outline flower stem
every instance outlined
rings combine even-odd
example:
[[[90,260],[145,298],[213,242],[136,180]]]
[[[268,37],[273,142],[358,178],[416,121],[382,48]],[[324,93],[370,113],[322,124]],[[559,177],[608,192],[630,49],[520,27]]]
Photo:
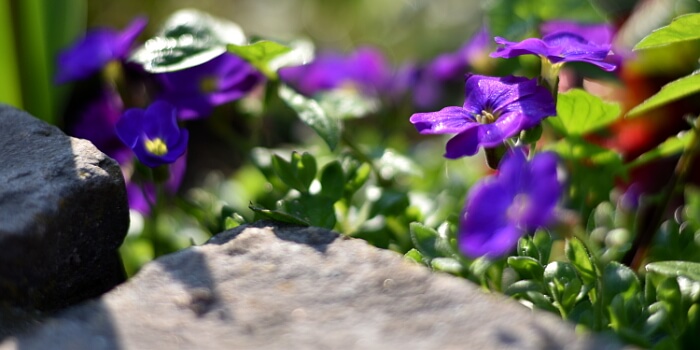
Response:
[[[634,240],[631,248],[622,259],[622,262],[634,270],[638,270],[647,255],[649,247],[655,235],[662,223],[665,214],[671,201],[676,194],[683,190],[691,166],[696,156],[700,151],[700,118],[695,118],[692,128],[692,134],[690,142],[681,155],[676,165],[674,172],[671,177],[659,200],[654,207],[641,208],[638,218],[644,222],[638,222],[636,226],[639,230]],[[650,215],[644,215],[646,210],[650,211]]]

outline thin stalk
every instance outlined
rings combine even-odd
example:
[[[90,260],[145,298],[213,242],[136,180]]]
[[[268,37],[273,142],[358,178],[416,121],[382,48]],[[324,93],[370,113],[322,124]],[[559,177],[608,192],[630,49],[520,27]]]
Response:
[[[653,211],[648,215],[643,215],[643,212],[639,214],[639,218],[645,221],[636,225],[637,229],[640,230],[637,234],[630,249],[623,258],[622,262],[634,270],[638,270],[646,256],[651,243],[655,235],[662,223],[664,216],[673,197],[682,190],[687,179],[690,168],[696,156],[700,150],[700,138],[698,134],[700,131],[700,118],[695,118],[692,130],[693,134],[690,142],[681,155],[677,163],[673,174],[656,205],[647,209]]]

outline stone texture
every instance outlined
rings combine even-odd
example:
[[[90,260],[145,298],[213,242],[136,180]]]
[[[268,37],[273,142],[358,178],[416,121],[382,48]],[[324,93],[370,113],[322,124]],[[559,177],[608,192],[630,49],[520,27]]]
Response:
[[[117,251],[127,232],[129,221],[128,208],[123,177],[117,163],[100,152],[88,141],[68,137],[57,128],[35,118],[24,112],[0,103],[0,248],[0,315],[0,335],[4,327],[1,321],[17,308],[31,310],[55,310],[100,295],[125,280],[123,267]]]
[[[345,238],[324,229],[285,226],[265,221],[220,233],[205,244],[162,257],[148,264],[132,279],[96,300],[73,308],[44,324],[31,333],[8,339],[0,346],[0,350],[57,348],[68,349],[509,349],[618,349],[620,345],[605,338],[577,335],[571,325],[548,313],[531,311],[518,303],[493,294],[486,294],[468,281],[447,275],[431,273],[427,268],[407,261],[399,254],[370,246],[365,241]]]

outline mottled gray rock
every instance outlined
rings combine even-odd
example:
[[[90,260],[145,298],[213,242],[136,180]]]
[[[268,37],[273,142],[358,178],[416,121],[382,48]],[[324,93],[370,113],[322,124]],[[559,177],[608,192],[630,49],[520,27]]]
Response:
[[[267,221],[218,234],[206,244],[162,257],[148,264],[132,279],[96,300],[74,308],[44,324],[34,332],[7,340],[0,349],[247,349],[615,349],[620,345],[603,338],[577,335],[571,325],[548,313],[531,311],[518,303],[498,295],[484,293],[468,281],[448,275],[432,273],[424,267],[407,261],[399,254],[370,246],[365,241],[345,238],[324,229],[281,226]]]
[[[123,267],[117,251],[126,234],[129,222],[128,209],[123,176],[117,163],[100,152],[88,141],[68,137],[57,128],[35,118],[24,112],[0,103],[0,315],[0,321],[11,318],[6,315],[17,308],[32,310],[55,310],[100,295],[125,280]],[[9,326],[0,323],[0,334]]]

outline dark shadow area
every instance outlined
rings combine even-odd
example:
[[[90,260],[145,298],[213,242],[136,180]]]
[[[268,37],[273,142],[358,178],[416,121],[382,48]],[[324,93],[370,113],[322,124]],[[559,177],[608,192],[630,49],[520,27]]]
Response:
[[[216,310],[220,318],[224,320],[233,320],[233,315],[221,301],[221,297],[217,290],[217,286],[206,260],[202,253],[194,249],[188,249],[157,259],[154,263],[160,265],[171,277],[185,286],[189,297],[178,306],[188,309],[195,313],[197,317],[201,317],[210,312]]]
[[[90,350],[94,349],[109,350],[118,350],[123,348],[119,333],[115,328],[112,313],[100,300],[95,300],[67,310],[58,314],[56,319],[45,321],[42,327],[37,328],[30,332],[17,336],[14,340],[14,344],[18,350],[51,349],[59,349]]]
[[[0,255],[0,328],[0,341],[9,336],[32,331],[48,317],[71,306],[100,296],[125,280],[124,268],[117,251],[127,232],[129,220],[124,181],[117,163],[100,153],[87,141],[68,138],[59,129],[15,108],[0,103],[0,245],[3,249]]]
[[[268,220],[261,220],[250,224],[242,225],[231,230],[220,233],[216,235],[206,242],[208,244],[216,244],[220,245],[233,239],[240,234],[247,228],[270,228],[279,239],[306,245],[325,254],[329,245],[341,236],[337,233],[324,228],[299,226]]]

